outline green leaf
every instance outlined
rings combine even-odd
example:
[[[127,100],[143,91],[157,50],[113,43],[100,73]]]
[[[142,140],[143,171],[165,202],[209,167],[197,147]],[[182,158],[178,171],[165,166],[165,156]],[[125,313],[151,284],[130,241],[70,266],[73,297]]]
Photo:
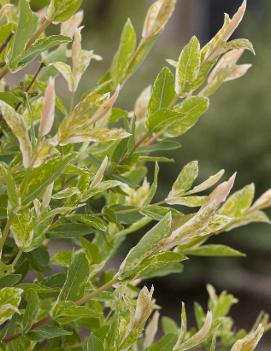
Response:
[[[183,271],[183,265],[179,263],[187,258],[184,255],[173,252],[163,252],[146,259],[138,266],[136,274],[136,278],[141,279],[147,279],[155,277],[162,277],[171,274],[175,273],[179,273]]]
[[[160,110],[149,116],[147,126],[149,130],[153,132],[157,132],[164,131],[165,135],[172,137],[176,137],[181,135],[185,133],[194,126],[204,112],[206,112],[209,106],[209,100],[205,97],[198,97],[194,96],[188,98],[180,105],[175,107],[174,110]]]
[[[5,183],[7,188],[8,198],[10,205],[9,207],[13,208],[11,209],[15,209],[19,206],[20,202],[20,198],[18,192],[17,186],[13,176],[12,176],[11,172],[7,166],[3,163],[0,164],[1,170],[1,172],[4,178]]]
[[[175,88],[178,95],[185,95],[191,91],[191,87],[193,83],[197,78],[199,73],[201,61],[200,43],[197,38],[193,36],[189,43],[185,46],[180,55],[177,66],[176,71],[176,84]]]
[[[19,5],[20,10],[20,14],[18,26],[15,35],[13,43],[9,54],[8,63],[9,67],[12,72],[15,72],[18,66],[19,62],[21,58],[24,53],[26,46],[30,39],[33,34],[37,28],[38,22],[38,17],[33,13],[27,0],[20,0]]]
[[[152,91],[151,98],[148,107],[147,111],[148,115],[150,115],[155,112],[160,110],[169,108],[175,97],[174,82],[174,76],[170,70],[165,66],[160,72],[157,77],[153,86]]]
[[[50,21],[59,22],[64,22],[70,18],[80,7],[82,3],[82,0],[51,0],[49,7],[47,11],[47,17]]]
[[[62,301],[77,301],[83,295],[85,290],[85,286],[89,276],[89,266],[87,258],[83,252],[75,253],[71,264],[68,270],[66,280],[63,287],[60,292],[57,302]]]
[[[164,336],[157,342],[148,348],[148,351],[172,351],[177,341],[178,336],[175,334],[171,333]]]
[[[26,290],[24,294],[27,304],[23,317],[22,323],[23,333],[27,333],[31,328],[31,327],[37,318],[38,317],[39,307],[39,298],[37,292],[33,289],[28,289],[30,290]]]
[[[37,328],[32,330],[30,334],[29,334],[31,339],[39,341],[45,340],[49,340],[55,338],[71,335],[73,334],[73,332],[65,330],[65,329],[59,327],[54,323],[49,323]]]
[[[194,248],[184,250],[184,253],[188,255],[197,256],[244,256],[246,255],[236,250],[224,245],[210,244],[211,245],[206,245]]]
[[[121,279],[127,277],[131,274],[131,271],[135,269],[144,259],[155,253],[159,248],[159,242],[170,234],[171,226],[171,213],[168,213],[164,218],[149,231],[146,233],[135,247],[131,249],[120,267],[119,276]]]
[[[138,153],[145,154],[146,154],[158,151],[164,151],[175,150],[181,148],[181,144],[179,142],[168,140],[164,140],[148,146],[145,146],[141,147],[138,149]]]
[[[188,207],[200,207],[206,202],[207,198],[207,196],[175,196],[177,197],[172,197],[165,200],[167,204],[174,205],[180,205]]]
[[[54,182],[64,171],[68,164],[69,164],[73,157],[72,155],[65,155],[67,156],[58,157],[51,159],[44,163],[38,168],[32,168],[26,176],[21,189],[22,193],[22,203],[26,204],[32,201],[40,195],[45,190],[47,186]]]
[[[50,261],[54,264],[65,267],[69,268],[68,267],[70,266],[72,259],[72,255],[73,255],[72,251],[64,250],[62,250],[53,255],[50,259]]]
[[[177,323],[172,319],[168,317],[162,317],[161,320],[162,328],[163,332],[165,335],[170,334],[174,334],[178,335],[179,333],[179,329]]]
[[[15,242],[18,247],[19,248],[25,251],[29,250],[31,247],[32,241],[34,236],[33,223],[33,215],[31,209],[27,208],[26,208],[14,213],[13,212],[12,218],[11,229]]]
[[[127,70],[129,66],[129,62],[131,58],[134,53],[136,46],[136,33],[134,28],[130,19],[128,19],[123,29],[118,50],[114,57],[111,69],[111,73],[113,81],[115,85],[122,82],[125,78]]]
[[[147,195],[144,201],[144,203],[143,205],[145,206],[150,204],[156,193],[158,185],[158,178],[159,168],[158,163],[155,164],[154,177],[153,182]]]
[[[232,195],[229,198],[220,210],[220,214],[230,217],[235,218],[239,218],[243,216],[248,209],[252,203],[254,197],[255,191],[255,187],[253,183],[251,184],[246,186],[242,189],[241,190],[236,192]]]
[[[22,154],[24,167],[27,168],[30,166],[32,150],[32,146],[28,135],[27,129],[24,123],[22,116],[17,113],[11,106],[2,101],[0,101],[0,109],[6,122],[18,140],[20,145],[20,149]]]
[[[168,199],[174,198],[174,197],[183,195],[184,194],[191,188],[195,180],[197,179],[198,175],[198,161],[193,161],[189,163],[182,169],[182,170],[174,183],[172,187],[172,189],[168,196]]]
[[[66,302],[60,302],[56,304],[53,308],[51,312],[51,314],[54,320],[56,320],[59,324],[64,325],[78,320],[84,318],[88,319],[89,318],[98,318],[99,316],[97,312],[86,306],[79,306],[74,303],[75,302],[68,301],[64,301]]]
[[[84,350],[85,351],[104,351],[104,348],[102,339],[99,338],[93,334],[92,334],[87,338],[86,343]]]
[[[162,129],[166,128],[165,133],[170,137],[175,137],[180,136],[184,134],[196,124],[201,116],[208,110],[209,106],[209,102],[208,98],[204,97],[194,97],[190,97],[186,99],[183,103],[173,110],[178,113],[178,118],[172,118],[172,120],[162,123]],[[158,127],[161,128],[161,125]]]
[[[12,287],[18,283],[22,278],[22,275],[20,274],[10,274],[0,278],[0,289],[4,288],[5,287]]]
[[[25,65],[31,61],[37,56],[45,52],[45,51],[57,46],[69,43],[71,40],[70,38],[62,35],[51,35],[53,36],[43,38],[39,40],[28,50],[26,52],[21,58],[20,61],[20,66],[21,66]]]
[[[21,300],[21,296],[24,290],[20,289],[11,287],[6,287],[0,290],[0,325],[1,325],[11,318],[15,313],[19,313],[18,307],[19,307]]]

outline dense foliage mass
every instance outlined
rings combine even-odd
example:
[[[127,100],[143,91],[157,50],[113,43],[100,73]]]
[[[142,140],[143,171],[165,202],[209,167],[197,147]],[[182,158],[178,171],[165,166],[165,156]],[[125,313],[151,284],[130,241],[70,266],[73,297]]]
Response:
[[[81,37],[83,13],[79,10],[81,0],[52,0],[47,8],[38,13],[33,13],[27,0],[20,0],[17,5],[1,0],[0,21],[1,90],[0,95],[1,124],[0,165],[1,174],[0,303],[0,349],[9,351],[24,350],[80,350],[91,351],[116,350],[181,351],[196,349],[211,350],[253,351],[264,333],[270,328],[267,315],[262,312],[250,331],[237,330],[228,314],[236,299],[225,291],[218,295],[212,286],[207,287],[209,295],[208,312],[195,302],[196,327],[188,328],[185,305],[182,305],[180,324],[166,317],[161,318],[162,336],[156,338],[159,322],[159,308],[153,298],[154,288],[138,287],[144,280],[182,271],[184,261],[191,256],[239,256],[243,254],[227,246],[205,244],[210,237],[252,222],[270,222],[263,210],[271,206],[271,189],[254,201],[253,183],[230,195],[236,174],[218,185],[224,173],[223,169],[200,184],[194,185],[198,174],[198,162],[192,161],[183,168],[165,199],[158,202],[153,201],[158,187],[159,163],[173,161],[157,153],[179,148],[180,144],[172,139],[187,133],[208,109],[210,96],[225,82],[238,78],[246,73],[250,65],[237,63],[245,49],[254,52],[252,44],[246,39],[229,40],[244,16],[246,5],[245,0],[232,19],[226,14],[223,27],[203,49],[195,36],[181,51],[178,61],[167,60],[169,66],[162,68],[152,87],[145,88],[135,103],[134,112],[115,107],[119,95],[124,88],[126,82],[141,64],[173,12],[176,0],[157,0],[148,10],[139,44],[131,20],[126,21],[112,65],[93,90],[86,92],[78,103],[73,103],[82,76],[92,60],[102,60],[92,51],[82,49]],[[139,242],[129,251],[119,268],[111,269],[109,263],[127,237],[146,227],[149,229]],[[70,106],[66,107],[55,91],[55,77],[64,76],[70,96]],[[26,75],[16,88],[9,86],[9,74],[14,74],[30,64],[38,70],[32,75]],[[72,249],[52,253],[53,239],[69,240],[73,244]],[[47,26],[61,24],[60,35],[45,36]],[[155,164],[152,183],[147,180],[147,166],[150,162]]]

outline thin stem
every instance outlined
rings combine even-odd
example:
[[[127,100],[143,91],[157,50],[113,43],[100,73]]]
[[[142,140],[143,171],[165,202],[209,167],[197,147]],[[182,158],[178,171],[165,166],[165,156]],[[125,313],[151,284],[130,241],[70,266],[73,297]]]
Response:
[[[0,53],[2,53],[5,49],[10,41],[14,35],[14,32],[10,32],[10,33],[4,42],[0,47]]]
[[[2,237],[0,241],[0,258],[1,260],[3,248],[9,233],[11,225],[12,219],[10,216],[9,219],[8,219],[5,227],[3,233]]]
[[[29,84],[26,88],[25,91],[27,93],[30,91],[34,84],[38,76],[42,69],[45,65],[43,62],[41,62],[37,70],[32,78],[31,82]],[[15,109],[17,112],[20,106],[21,106],[22,102],[19,102],[15,108]]]
[[[19,260],[23,253],[24,252],[23,249],[20,249],[17,253],[17,254],[14,259],[11,265],[12,265],[13,269],[14,269]]]
[[[82,305],[100,293],[109,289],[110,289],[117,280],[118,279],[114,278],[113,279],[95,290],[85,295],[75,303],[78,305]],[[52,317],[49,315],[42,319],[32,325],[31,330],[33,330],[46,324],[52,320]],[[23,334],[21,333],[17,333],[6,337],[2,339],[0,343],[5,344],[21,336]]]

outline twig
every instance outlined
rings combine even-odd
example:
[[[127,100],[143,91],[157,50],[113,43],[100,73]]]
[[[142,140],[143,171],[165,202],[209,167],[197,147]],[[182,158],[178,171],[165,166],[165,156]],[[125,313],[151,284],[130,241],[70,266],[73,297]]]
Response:
[[[0,47],[0,53],[2,53],[5,49],[10,41],[14,35],[14,32],[10,32],[10,33],[4,42]]]

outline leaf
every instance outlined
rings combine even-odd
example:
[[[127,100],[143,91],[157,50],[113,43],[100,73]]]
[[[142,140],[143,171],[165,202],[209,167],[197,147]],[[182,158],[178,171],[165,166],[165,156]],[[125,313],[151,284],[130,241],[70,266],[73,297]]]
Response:
[[[14,178],[11,172],[7,166],[3,163],[0,163],[1,175],[2,173],[7,189],[8,199],[10,204],[9,207],[10,208],[15,210],[20,204],[20,198],[18,192],[17,186]]]
[[[55,89],[55,82],[54,78],[49,78],[49,81],[46,89],[45,94],[43,105],[42,113],[39,126],[39,132],[40,136],[46,136],[51,130],[52,129],[55,117],[56,94]]]
[[[168,317],[162,317],[161,320],[162,329],[164,334],[174,334],[178,335],[179,333],[179,329],[177,323],[172,319]]]
[[[101,183],[103,179],[105,171],[107,167],[108,163],[108,157],[106,156],[101,164],[90,185],[90,188],[93,188]]]
[[[60,72],[60,73],[66,81],[70,92],[73,92],[74,88],[74,80],[72,71],[71,66],[64,62],[56,62],[51,65],[56,69],[56,70]]]
[[[152,88],[151,97],[148,106],[148,115],[152,114],[159,110],[169,108],[175,97],[174,82],[174,77],[171,71],[165,66],[160,72],[157,77]]]
[[[158,342],[154,343],[148,350],[149,351],[171,351],[176,343],[178,337],[177,335],[173,333],[169,333],[161,338]]]
[[[218,297],[213,286],[207,284],[207,288],[209,296],[209,301],[208,305],[211,310],[213,314],[214,319],[226,317],[228,314],[231,308],[234,304],[238,303],[238,301],[233,295],[229,294],[225,291],[223,291]]]
[[[197,79],[199,72],[201,63],[201,59],[200,44],[197,38],[193,36],[189,43],[185,46],[180,55],[176,69],[176,78],[175,89],[177,94],[184,96],[191,91],[191,86],[193,82]]]
[[[50,37],[46,37],[41,39],[34,43],[34,44],[31,48],[26,51],[24,55],[20,58],[20,63],[19,61],[20,66],[23,66],[32,61],[34,58],[48,50],[52,48],[57,47],[64,44],[68,44],[72,40],[70,38],[62,35],[51,35]]]
[[[62,288],[58,297],[57,303],[61,301],[76,301],[81,298],[84,293],[86,283],[88,279],[89,275],[89,265],[86,256],[82,251],[75,253],[71,264],[68,270],[66,280]]]
[[[224,175],[225,171],[223,170],[221,170],[214,175],[208,178],[207,180],[200,184],[196,186],[191,190],[186,193],[187,194],[193,194],[201,192],[206,190],[215,185],[221,178]]]
[[[183,271],[183,265],[179,263],[187,258],[181,254],[173,252],[163,252],[146,259],[138,266],[135,277],[138,279],[147,279],[155,277],[162,277],[171,274],[175,273],[179,273]]]
[[[194,96],[186,99],[182,104],[178,106],[173,110],[164,110],[158,111],[150,116],[149,117],[147,126],[150,131],[154,132],[158,132],[163,131],[167,136],[174,137],[179,136],[185,133],[194,126],[203,113],[206,112],[209,106],[209,100],[205,97],[198,97]]]
[[[120,279],[127,277],[131,274],[131,271],[137,267],[144,259],[148,257],[159,249],[159,244],[160,240],[166,237],[170,234],[171,224],[171,213],[168,213],[164,218],[149,231],[145,234],[136,246],[130,250],[130,251],[121,265],[120,269],[119,274]]]
[[[11,106],[2,101],[0,101],[0,108],[4,118],[10,128],[17,139],[18,139],[23,159],[23,163],[25,168],[29,168],[31,161],[32,147],[28,134],[27,129],[24,123],[22,116],[17,113]]]
[[[265,193],[261,195],[259,199],[257,199],[251,208],[253,211],[267,208],[271,206],[271,189],[268,189]]]
[[[157,161],[155,165],[155,166],[153,182],[144,201],[143,205],[145,206],[150,204],[154,197],[156,193],[158,185],[158,179],[159,167]]]
[[[142,34],[143,39],[147,40],[147,39],[158,36],[163,30],[171,16],[174,10],[175,6],[176,0],[158,0],[151,5],[148,11],[146,16]]]
[[[246,10],[246,6],[247,2],[248,1],[244,0],[242,4],[232,18],[231,20],[227,14],[226,13],[223,26],[214,37],[203,49],[202,54],[205,61],[209,60],[209,61],[216,57],[219,52],[220,47],[229,39],[242,20]]]
[[[114,57],[111,69],[111,73],[113,81],[115,85],[122,82],[125,77],[129,64],[129,62],[135,50],[136,46],[136,33],[134,28],[130,19],[128,19],[123,29],[118,50]]]
[[[104,351],[103,341],[99,337],[95,336],[96,335],[92,333],[87,339],[86,341],[86,345],[84,349],[84,351]]]
[[[24,52],[28,42],[33,34],[37,28],[38,22],[38,17],[33,13],[27,0],[20,0],[19,5],[20,13],[18,26],[15,35],[13,43],[9,54],[8,61],[8,65],[11,71],[15,73],[18,66],[19,62]]]
[[[158,326],[160,314],[157,310],[153,315],[145,330],[144,347],[145,348],[153,344],[153,342],[155,339],[156,334],[158,330]]]
[[[138,153],[146,154],[158,151],[164,151],[175,150],[181,148],[181,144],[179,142],[168,140],[164,140],[148,146],[145,146],[141,147],[138,149]]]
[[[177,197],[172,197],[165,200],[167,204],[174,205],[180,205],[188,207],[199,207],[203,205],[206,201],[207,200],[207,196],[175,196]]]
[[[189,163],[184,167],[175,181],[172,187],[172,189],[168,196],[168,199],[185,194],[192,186],[195,180],[197,179],[198,175],[198,161],[193,161]]]
[[[230,217],[234,218],[238,218],[243,216],[250,206],[253,200],[255,192],[255,187],[253,183],[249,185],[248,185],[239,191],[230,196],[229,198],[220,210],[220,214]]]
[[[88,142],[98,142],[100,143],[112,141],[126,138],[130,136],[130,133],[127,132],[123,129],[119,129],[95,128],[97,129],[85,130],[75,132],[68,138],[60,141],[60,145],[64,145],[77,143]]]
[[[0,289],[4,288],[5,287],[12,287],[18,283],[19,283],[22,278],[22,275],[20,274],[11,274],[4,276],[0,278]]]
[[[32,201],[36,198],[45,190],[47,186],[54,182],[64,171],[74,156],[69,155],[65,155],[67,156],[58,157],[51,159],[44,163],[40,166],[36,168],[32,168],[29,173],[27,178],[25,178],[22,188],[22,203],[26,204]]]
[[[201,329],[195,334],[181,344],[180,348],[174,348],[174,351],[178,351],[181,350],[183,351],[191,349],[201,344],[208,338],[211,328],[213,319],[212,317],[212,313],[208,312],[204,323]]]
[[[23,209],[21,209],[15,213],[13,213],[12,217],[11,230],[17,247],[25,251],[28,251],[31,247],[32,241],[34,236],[33,223],[33,217],[31,209],[27,208]]]
[[[60,302],[55,305],[50,313],[54,320],[55,320],[61,325],[69,324],[69,323],[78,321],[79,320],[83,318],[98,318],[99,316],[97,312],[86,306],[79,306],[74,303],[70,301],[66,301],[64,302]]]
[[[0,325],[1,325],[11,318],[15,313],[19,313],[18,307],[19,307],[21,300],[21,296],[24,290],[20,289],[11,287],[6,287],[0,290]]]
[[[264,332],[264,328],[262,324],[259,324],[259,325],[256,330],[251,331],[250,333],[243,338],[239,340],[235,343],[231,349],[231,351],[254,351],[258,344]]]
[[[54,323],[49,323],[42,326],[32,330],[30,334],[31,339],[38,340],[36,341],[48,340],[60,337],[68,336],[73,334],[73,332],[65,330],[65,329],[59,327]]]
[[[60,22],[64,22],[70,18],[79,9],[82,3],[82,0],[51,0],[47,12],[47,17],[49,21]]]
[[[216,256],[220,257],[225,256],[236,257],[245,256],[245,254],[241,253],[241,252],[224,245],[211,244],[209,245],[205,245],[189,249],[186,249],[184,253],[187,255],[198,256]]]
[[[37,319],[39,310],[39,298],[37,292],[33,289],[29,289],[24,292],[25,298],[27,304],[23,317],[22,323],[23,333],[27,333],[31,328],[36,319]]]

